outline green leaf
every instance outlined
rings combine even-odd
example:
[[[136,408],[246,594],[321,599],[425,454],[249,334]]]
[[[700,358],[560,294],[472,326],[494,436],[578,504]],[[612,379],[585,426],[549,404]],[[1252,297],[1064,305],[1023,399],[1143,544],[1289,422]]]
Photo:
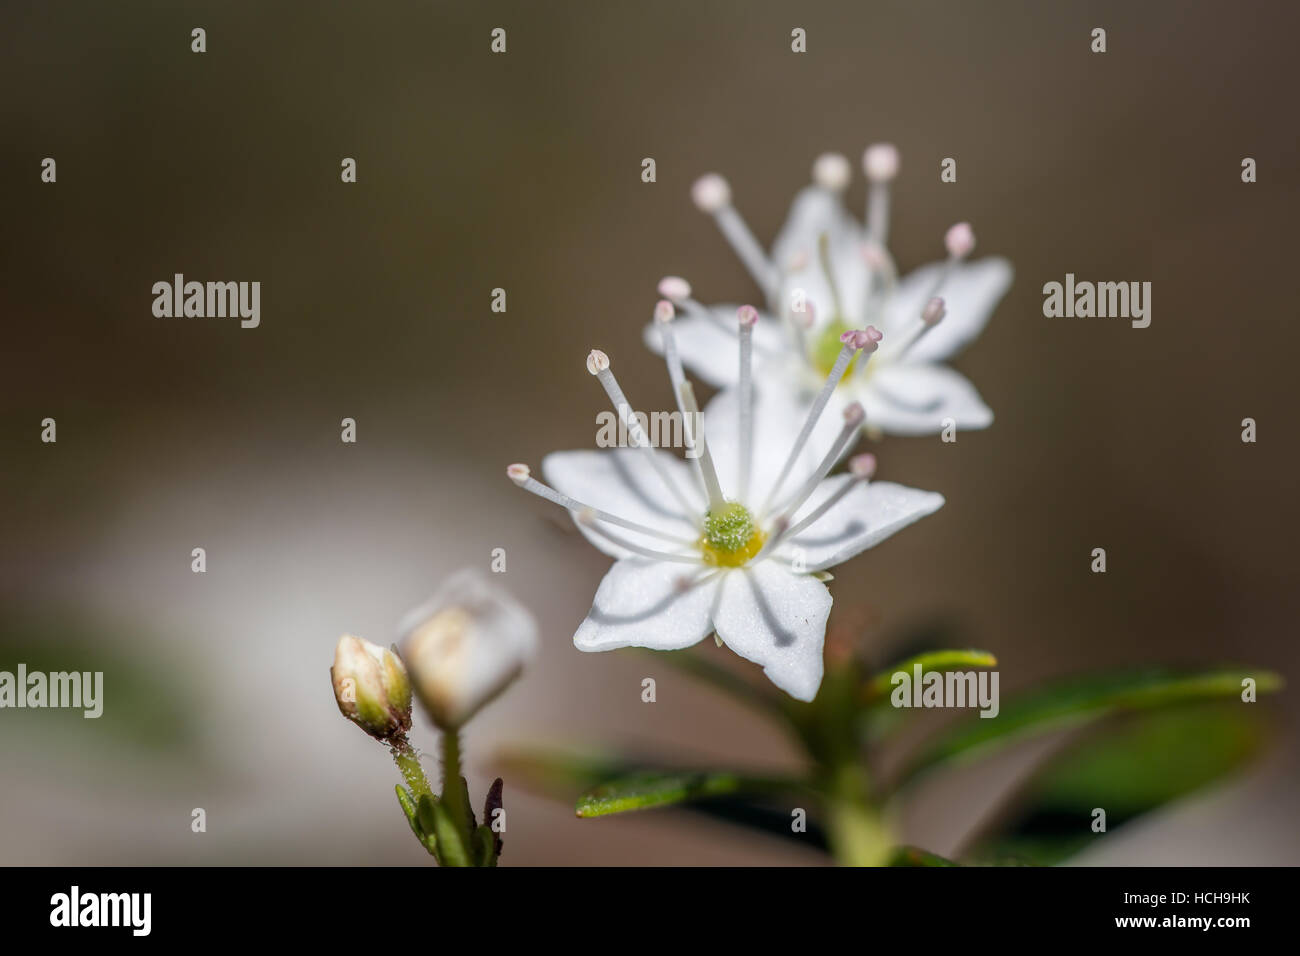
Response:
[[[423,794],[419,799],[417,806],[417,817],[421,830],[426,834],[435,834],[436,810],[437,800],[429,794]]]
[[[580,754],[555,749],[540,748],[529,750],[515,749],[498,754],[495,763],[504,767],[513,784],[571,805],[582,795],[608,781],[638,774],[687,774],[691,772],[656,769],[628,758],[620,758],[602,754]],[[732,825],[793,841],[804,847],[825,851],[828,843],[824,829],[810,812],[805,832],[795,833],[791,827],[790,807],[776,805],[780,791],[758,794],[715,795],[697,802],[678,804],[680,809]],[[800,785],[793,781],[787,792],[797,793]],[[804,797],[805,805],[816,805],[813,797]]]
[[[473,832],[471,840],[477,867],[492,867],[497,865],[497,854],[494,839],[496,835],[488,826],[480,826]]]
[[[474,865],[470,850],[466,845],[460,829],[453,819],[444,802],[440,801],[433,805],[434,821],[434,831],[437,840],[439,861],[442,866],[461,867],[469,867]]]
[[[796,781],[747,777],[730,772],[641,772],[605,783],[579,798],[576,805],[577,816],[584,818],[673,805],[706,798],[745,793],[763,793],[800,787]]]
[[[462,775],[459,779],[461,795],[461,804],[464,808],[465,818],[464,832],[472,833],[478,825],[470,801],[467,779]]]
[[[866,701],[886,700],[893,686],[893,678],[896,673],[903,672],[912,677],[916,666],[920,665],[922,675],[932,671],[946,672],[953,670],[963,670],[974,667],[993,667],[997,665],[997,659],[992,653],[976,649],[964,650],[945,649],[924,652],[899,662],[874,676],[863,690]]]
[[[952,861],[919,848],[910,846],[899,846],[894,849],[893,854],[888,865],[892,867],[954,867],[960,865]]]
[[[399,803],[414,834],[423,842],[424,835],[418,820],[418,808],[410,792],[402,784],[396,784],[395,789]]]
[[[1268,723],[1261,713],[1239,705],[1215,702],[1121,718],[1064,750],[1034,774],[1014,801],[1014,809],[980,837],[970,855],[977,861],[1010,860],[1040,864],[1057,864],[1111,834],[1116,828],[1239,770],[1261,752],[1268,740]],[[1091,827],[1094,807],[1106,811],[1107,833],[1093,833]]]
[[[899,784],[940,763],[983,755],[995,747],[1036,734],[1076,726],[1113,714],[1162,708],[1187,703],[1217,699],[1240,699],[1244,678],[1254,678],[1259,693],[1273,692],[1283,685],[1282,677],[1265,670],[1225,669],[1198,673],[1180,673],[1152,670],[1074,680],[1033,691],[1004,704],[996,718],[971,717],[945,732],[915,755],[898,779]]]

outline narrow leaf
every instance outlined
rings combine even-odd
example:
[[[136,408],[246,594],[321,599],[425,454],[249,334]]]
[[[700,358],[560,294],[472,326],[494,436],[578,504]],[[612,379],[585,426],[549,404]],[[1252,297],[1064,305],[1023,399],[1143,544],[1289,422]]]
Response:
[[[681,772],[677,773],[638,773],[605,783],[578,799],[576,807],[577,816],[585,818],[672,805],[705,798],[743,793],[760,793],[799,787],[795,781],[746,777],[729,772]]]
[[[419,799],[417,806],[417,816],[421,830],[426,834],[434,834],[436,817],[435,810],[437,802],[435,798],[428,794],[424,794]]]
[[[498,755],[495,762],[507,769],[512,782],[536,793],[573,804],[579,796],[605,782],[638,774],[690,774],[689,770],[666,769],[646,761],[549,749],[511,750]],[[804,833],[792,831],[790,806],[778,805],[782,795],[800,793],[799,784],[792,781],[790,786],[761,794],[711,797],[697,802],[680,804],[680,809],[732,825],[793,841],[802,846],[824,851],[828,843],[824,830],[810,812]],[[812,796],[801,797],[803,806],[811,808],[818,804]]]
[[[1217,702],[1131,716],[1069,747],[1034,774],[1014,801],[1014,809],[982,834],[970,856],[979,861],[1011,859],[1043,865],[1060,862],[1100,840],[1120,826],[1237,771],[1260,753],[1267,742],[1267,721],[1259,713],[1231,704]],[[1106,833],[1093,832],[1094,809],[1105,810]]]
[[[997,666],[997,658],[989,652],[980,650],[947,650],[931,651],[915,655],[888,668],[873,677],[863,690],[866,701],[876,701],[887,698],[892,686],[895,673],[903,672],[913,679],[916,666],[920,666],[922,675],[932,671],[944,672],[975,667],[985,668]]]
[[[395,788],[399,803],[413,833],[423,842],[423,835],[417,816],[417,807],[411,794],[402,784],[396,784]]]
[[[1272,692],[1282,687],[1282,677],[1264,670],[1226,669],[1184,674],[1153,670],[1081,679],[1039,689],[1004,704],[996,718],[971,717],[941,735],[918,753],[898,779],[903,782],[942,762],[981,755],[997,746],[1032,735],[1079,725],[1115,713],[1150,710],[1212,699],[1240,699],[1245,678],[1255,679],[1258,693]]]

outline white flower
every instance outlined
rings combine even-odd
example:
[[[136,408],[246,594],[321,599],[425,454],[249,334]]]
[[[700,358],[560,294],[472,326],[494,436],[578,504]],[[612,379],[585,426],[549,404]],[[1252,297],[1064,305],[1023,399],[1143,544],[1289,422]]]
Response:
[[[825,454],[813,455],[810,440],[838,379],[830,376],[806,415],[749,387],[752,335],[758,315],[751,307],[740,309],[738,378],[744,385],[710,406],[707,437],[702,426],[686,429],[686,461],[652,446],[601,351],[592,351],[587,362],[623,420],[633,448],[551,453],[542,464],[549,486],[533,478],[527,465],[511,465],[507,473],[521,487],[568,509],[592,544],[617,560],[598,588],[592,609],[573,637],[578,650],[599,651],[631,646],[668,650],[689,647],[712,633],[735,652],[762,667],[773,683],[800,701],[814,699],[822,678],[825,628],[832,601],[820,572],[870,547],[944,504],[941,495],[884,482],[869,483],[875,458],[864,454],[851,460],[849,473],[826,477],[835,463],[858,438],[862,422],[862,407],[850,403]],[[671,304],[662,301],[656,308],[679,412],[686,423],[699,423],[701,416],[675,350]],[[876,346],[869,332],[848,330],[844,332],[839,365]]]
[[[878,354],[854,364],[836,390],[831,405],[833,412],[856,400],[864,406],[868,427],[886,433],[911,435],[939,433],[949,417],[960,430],[988,427],[994,415],[967,379],[943,363],[979,334],[1011,280],[1011,265],[1001,257],[965,262],[975,243],[968,223],[950,228],[945,240],[948,257],[899,279],[886,245],[889,214],[889,185],[898,170],[898,155],[893,146],[878,144],[865,151],[863,165],[870,185],[866,227],[845,211],[841,196],[850,179],[850,163],[840,154],[824,154],[813,165],[814,184],[800,191],[768,257],[732,205],[729,185],[716,173],[700,178],[692,192],[697,205],[712,216],[766,296],[768,309],[753,332],[758,388],[806,407],[838,354],[840,333],[872,323],[884,333]],[[736,364],[728,358],[737,335],[734,305],[705,306],[693,299],[687,282],[671,276],[660,284],[660,292],[686,313],[675,329],[683,363],[710,384],[725,388],[738,385]],[[646,329],[646,344],[662,354],[660,330],[653,324]]]
[[[410,729],[412,692],[406,669],[401,660],[389,650],[354,636],[344,635],[338,641],[333,665],[330,670],[336,701],[341,713],[376,739],[390,740],[403,736]]]
[[[402,655],[410,671],[416,694],[436,724],[443,729],[458,728],[516,679],[535,650],[537,625],[530,613],[477,570],[465,569],[449,577],[428,602],[408,614],[400,626]]]

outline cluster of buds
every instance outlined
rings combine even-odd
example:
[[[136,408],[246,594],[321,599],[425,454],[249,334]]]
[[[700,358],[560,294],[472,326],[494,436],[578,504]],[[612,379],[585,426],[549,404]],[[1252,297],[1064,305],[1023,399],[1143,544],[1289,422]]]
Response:
[[[339,639],[330,673],[336,702],[342,715],[389,748],[405,782],[397,787],[398,800],[418,841],[443,865],[494,866],[501,851],[504,816],[499,778],[490,788],[481,825],[470,808],[466,782],[460,772],[460,728],[518,677],[534,650],[537,627],[529,612],[477,571],[467,569],[450,576],[428,602],[407,615],[400,627],[401,645],[390,650],[348,634]],[[409,741],[413,697],[417,697],[442,735],[442,794],[434,794],[421,766],[419,754]]]

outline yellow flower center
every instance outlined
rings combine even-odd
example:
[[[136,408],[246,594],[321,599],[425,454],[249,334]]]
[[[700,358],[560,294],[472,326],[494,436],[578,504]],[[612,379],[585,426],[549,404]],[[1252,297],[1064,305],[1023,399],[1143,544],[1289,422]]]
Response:
[[[704,562],[709,565],[723,567],[736,567],[743,566],[760,551],[767,537],[763,532],[755,527],[749,511],[742,505],[736,502],[729,502],[719,509],[705,515],[704,534],[698,543]]]
[[[841,318],[835,318],[824,327],[812,343],[808,360],[822,377],[829,376],[844,346],[839,337],[845,332],[850,330],[850,326]],[[852,374],[857,360],[857,353],[849,363],[841,379],[841,383]]]

